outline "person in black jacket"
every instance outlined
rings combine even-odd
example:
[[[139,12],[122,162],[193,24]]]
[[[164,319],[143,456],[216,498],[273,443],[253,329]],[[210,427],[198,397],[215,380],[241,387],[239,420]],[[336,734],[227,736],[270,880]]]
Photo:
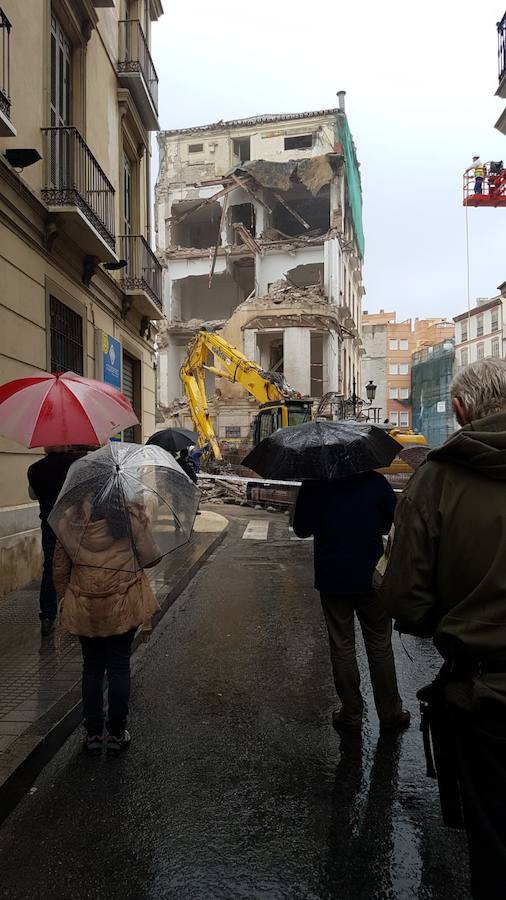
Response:
[[[45,456],[30,466],[27,473],[30,497],[39,501],[42,537],[43,569],[39,598],[41,627],[42,635],[48,635],[52,631],[57,613],[57,599],[53,581],[53,560],[56,543],[56,537],[47,521],[73,462],[85,455],[86,448],[64,447],[45,448]]]
[[[389,532],[394,517],[395,495],[385,478],[376,472],[368,472],[346,478],[323,481],[304,481],[300,489],[295,510],[293,528],[296,535],[302,538],[314,536],[315,588],[319,590],[328,632],[335,687],[342,707],[333,717],[333,726],[339,731],[359,731],[362,723],[363,701],[360,689],[360,679],[355,650],[355,613],[359,621],[367,653],[375,703],[382,730],[404,728],[410,724],[410,714],[402,709],[402,703],[398,690],[391,640],[392,621],[374,595],[373,576],[376,564],[383,553],[383,535]]]
[[[194,463],[190,457],[188,448],[183,448],[179,453],[177,461],[182,469],[193,482],[197,484],[198,480],[196,472]]]

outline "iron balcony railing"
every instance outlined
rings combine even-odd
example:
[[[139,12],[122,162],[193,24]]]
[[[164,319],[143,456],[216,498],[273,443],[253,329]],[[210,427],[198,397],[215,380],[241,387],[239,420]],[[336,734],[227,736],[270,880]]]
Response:
[[[162,267],[144,237],[137,235],[124,235],[118,237],[120,258],[126,260],[127,266],[122,271],[120,282],[123,290],[128,291],[142,290],[149,295],[155,304],[162,310]]]
[[[65,126],[44,129],[46,170],[45,183],[42,193],[43,198],[48,205],[59,206],[73,205],[80,209],[110,247],[115,250],[115,212],[114,189],[77,129],[73,127]]]
[[[156,112],[158,113],[158,78],[140,21],[136,19],[119,20],[119,48],[118,71],[128,73],[138,72],[142,74]]]
[[[10,91],[10,40],[11,24],[0,7],[0,110],[6,117],[10,119],[11,106]]]
[[[497,24],[498,34],[498,53],[499,75],[499,81],[501,82],[502,78],[506,75],[506,11],[501,21]]]

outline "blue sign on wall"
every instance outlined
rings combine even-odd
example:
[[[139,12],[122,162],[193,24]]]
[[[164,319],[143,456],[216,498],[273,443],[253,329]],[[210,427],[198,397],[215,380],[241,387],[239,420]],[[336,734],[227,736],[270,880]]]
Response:
[[[121,365],[122,359],[120,342],[111,336],[103,332],[103,380],[108,384],[121,391]]]

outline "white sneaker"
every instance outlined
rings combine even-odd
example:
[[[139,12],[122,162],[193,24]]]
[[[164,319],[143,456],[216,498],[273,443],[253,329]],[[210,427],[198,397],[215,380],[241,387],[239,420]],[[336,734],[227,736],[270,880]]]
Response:
[[[111,734],[107,735],[106,744],[106,753],[110,756],[116,756],[125,750],[129,748],[131,741],[131,735],[126,729],[121,739]]]

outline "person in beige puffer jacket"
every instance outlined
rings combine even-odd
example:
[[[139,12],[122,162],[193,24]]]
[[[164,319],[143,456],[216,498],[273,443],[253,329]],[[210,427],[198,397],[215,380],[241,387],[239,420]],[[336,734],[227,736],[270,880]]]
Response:
[[[104,722],[103,699],[103,679],[107,672],[108,686],[107,753],[114,756],[130,744],[130,735],[126,729],[130,689],[130,658],[134,636],[139,626],[147,633],[151,626],[151,617],[160,609],[143,568],[155,564],[160,553],[152,534],[150,522],[142,504],[130,504],[128,521],[123,510],[115,515],[110,503],[91,509],[90,501],[86,499],[67,510],[62,530],[70,537],[66,540],[67,551],[59,541],[55,551],[53,577],[59,603],[61,627],[80,638],[83,656],[83,706],[86,734],[84,746],[89,753],[97,756],[102,751]]]

